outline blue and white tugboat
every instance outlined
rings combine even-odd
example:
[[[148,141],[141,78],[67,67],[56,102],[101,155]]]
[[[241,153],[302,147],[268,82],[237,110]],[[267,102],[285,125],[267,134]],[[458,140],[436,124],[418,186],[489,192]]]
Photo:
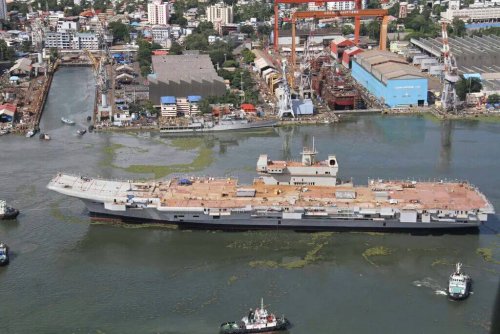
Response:
[[[461,270],[462,264],[457,262],[455,271],[450,275],[448,286],[448,294],[451,299],[456,300],[461,300],[466,298],[469,296],[471,288],[471,277],[465,274]]]
[[[3,243],[0,243],[0,266],[4,266],[8,264],[9,264],[8,246]]]
[[[14,219],[18,216],[19,212],[20,211],[7,205],[5,201],[4,200],[0,200],[0,220],[5,219]]]
[[[260,308],[256,308],[255,310],[250,309],[248,316],[243,317],[241,321],[237,322],[226,322],[221,324],[220,331],[221,334],[232,334],[255,333],[271,333],[286,330],[290,325],[289,321],[284,316],[280,318],[276,317],[274,314],[270,313],[264,307],[263,300],[262,298]]]

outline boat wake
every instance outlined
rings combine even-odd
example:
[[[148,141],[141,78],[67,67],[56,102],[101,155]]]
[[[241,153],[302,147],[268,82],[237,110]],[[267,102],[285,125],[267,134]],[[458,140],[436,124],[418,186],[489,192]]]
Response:
[[[415,280],[412,284],[417,287],[424,287],[433,290],[435,295],[440,295],[447,296],[446,289],[441,286],[437,281],[432,278],[428,277],[425,278],[421,280]]]

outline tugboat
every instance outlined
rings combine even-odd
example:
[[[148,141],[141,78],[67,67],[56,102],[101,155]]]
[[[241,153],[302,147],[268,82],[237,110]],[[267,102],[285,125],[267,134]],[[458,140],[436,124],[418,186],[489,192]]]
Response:
[[[8,250],[8,246],[3,243],[0,243],[0,266],[4,266],[8,264],[9,264],[9,257]]]
[[[226,322],[220,325],[220,334],[234,334],[257,333],[267,333],[285,330],[289,327],[290,323],[285,317],[277,318],[274,314],[270,313],[264,307],[263,300],[262,298],[260,308],[254,310],[250,309],[248,316],[243,317],[241,321],[237,322]]]
[[[75,125],[75,121],[62,117],[61,120],[64,124],[71,125]]]
[[[451,299],[456,300],[462,300],[468,297],[470,293],[471,287],[471,278],[467,275],[462,272],[461,269],[462,264],[457,262],[455,271],[450,275],[448,286],[448,294]]]
[[[4,200],[0,200],[0,219],[4,219],[5,220],[10,219],[14,219],[18,216],[19,212],[20,211],[16,209],[9,206],[8,207],[6,203]]]

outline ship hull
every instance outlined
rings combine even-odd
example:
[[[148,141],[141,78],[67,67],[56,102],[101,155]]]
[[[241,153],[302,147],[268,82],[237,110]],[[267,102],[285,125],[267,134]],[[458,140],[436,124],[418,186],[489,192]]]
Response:
[[[273,120],[268,121],[260,121],[247,123],[237,124],[220,125],[216,125],[212,127],[185,128],[174,129],[176,128],[166,129],[160,129],[160,132],[165,134],[172,133],[200,133],[209,132],[232,131],[243,130],[261,128],[277,126],[277,121]]]
[[[233,213],[229,216],[210,216],[199,212],[179,211],[161,212],[154,208],[129,208],[125,211],[112,211],[104,208],[102,203],[87,200],[83,200],[90,214],[92,220],[128,223],[153,223],[174,225],[181,229],[243,230],[283,229],[301,231],[325,231],[329,230],[348,231],[352,230],[405,232],[412,231],[453,231],[462,233],[466,232],[470,233],[478,230],[481,222],[469,222],[463,223],[441,222],[421,223],[423,222],[403,223],[396,219],[381,221],[376,221],[368,219],[339,219],[324,217],[293,219],[283,219],[280,214],[273,217],[258,217],[252,212]]]

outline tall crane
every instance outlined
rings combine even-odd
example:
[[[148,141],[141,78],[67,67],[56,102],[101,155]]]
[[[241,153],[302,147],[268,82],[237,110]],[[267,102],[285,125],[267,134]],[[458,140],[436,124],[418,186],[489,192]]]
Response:
[[[449,22],[443,19],[439,22],[441,23],[442,43],[442,51],[444,67],[444,75],[443,88],[441,98],[442,107],[445,112],[450,111],[456,112],[458,103],[455,87],[456,84],[459,79],[457,65],[456,60],[451,51],[449,46],[448,37],[447,27]]]
[[[274,30],[273,34],[274,44],[274,50],[277,52],[279,49],[279,31],[278,27],[279,11],[279,4],[303,4],[311,2],[311,0],[274,0]],[[326,3],[329,2],[355,2],[355,9],[362,9],[362,0],[324,0],[320,2]],[[359,36],[361,17],[355,17],[355,40],[356,46],[359,42]]]
[[[295,117],[293,112],[292,105],[290,89],[287,78],[287,63],[286,59],[283,59],[282,64],[282,82],[283,94],[279,97],[278,104],[278,117],[283,118],[286,116],[291,115],[294,119]]]
[[[312,40],[311,35],[306,41],[304,47],[304,51],[300,66],[300,77],[299,90],[299,94],[302,99],[308,98],[312,98],[311,76],[310,67],[310,62],[312,58],[310,51],[311,42]]]

